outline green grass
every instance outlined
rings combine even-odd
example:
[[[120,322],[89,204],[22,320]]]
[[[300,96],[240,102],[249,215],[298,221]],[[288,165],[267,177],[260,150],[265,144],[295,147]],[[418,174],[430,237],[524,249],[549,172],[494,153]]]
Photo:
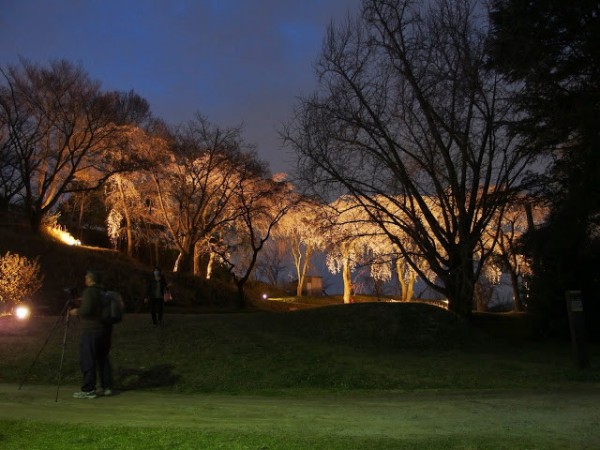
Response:
[[[514,341],[488,337],[446,311],[425,304],[367,303],[332,306],[286,313],[252,312],[232,314],[170,314],[167,309],[164,327],[153,328],[148,314],[130,314],[115,328],[113,357],[119,401],[127,402],[136,393],[165,394],[184,404],[188,395],[199,395],[204,408],[192,413],[164,404],[165,417],[158,422],[143,418],[150,410],[142,409],[135,415],[137,424],[129,426],[126,416],[115,430],[103,419],[88,425],[52,417],[26,420],[1,415],[0,445],[4,448],[141,448],[307,449],[498,448],[595,448],[600,442],[596,429],[600,419],[597,389],[600,381],[598,345],[590,346],[593,369],[582,371],[574,365],[569,342]],[[56,385],[63,340],[67,330],[62,385],[77,386],[81,380],[77,365],[77,322],[66,328],[54,317],[34,317],[26,328],[4,328],[0,336],[1,383],[19,383],[31,367],[24,385]],[[91,415],[112,405],[108,401],[83,401]],[[58,408],[73,408],[60,402]],[[227,414],[221,411],[231,402]]]
[[[470,430],[469,437],[465,436],[464,428],[448,434],[432,431],[429,436],[406,435],[393,438],[382,436],[347,436],[336,434],[288,434],[276,430],[267,433],[224,431],[200,431],[188,428],[158,427],[150,428],[121,426],[111,429],[110,434],[106,428],[93,425],[63,425],[55,427],[28,421],[0,421],[3,430],[0,434],[0,441],[4,450],[19,450],[25,448],[32,450],[84,448],[89,449],[138,449],[142,450],[165,449],[226,449],[230,450],[245,449],[287,449],[291,450],[308,449],[346,450],[351,449],[369,450],[410,449],[541,449],[539,450],[590,448],[599,440],[587,440],[580,437],[574,441],[562,438],[556,440],[556,435],[550,434],[551,438],[539,436],[534,432],[528,435],[518,434],[519,429],[489,429],[482,432]]]
[[[55,316],[36,316],[24,327],[0,317],[0,383],[26,385],[16,393],[0,392],[0,449],[126,448],[131,449],[471,449],[531,449],[600,448],[600,345],[590,344],[591,370],[578,370],[568,341],[529,340],[531,327],[526,315],[479,315],[469,324],[446,311],[427,304],[374,302],[340,305],[340,297],[255,300],[261,311],[215,314],[207,311],[231,311],[233,291],[218,284],[196,284],[173,277],[179,302],[168,306],[164,327],[153,328],[148,312],[130,313],[115,329],[112,357],[117,388],[122,394],[110,399],[80,402],[70,399],[68,389],[80,385],[77,350],[78,328],[76,320],[67,327]],[[82,282],[86,267],[101,267],[127,299],[130,312],[139,312],[146,268],[110,251],[66,247],[13,230],[0,228],[0,252],[9,250],[32,257],[39,255],[46,279],[37,303],[58,311],[65,300],[62,287]],[[63,349],[62,400],[55,404],[54,396]],[[32,396],[33,386],[40,386],[41,397]],[[200,404],[196,409],[187,405],[191,401]],[[148,403],[135,404],[142,396]]]
[[[446,311],[425,304],[363,304],[333,306],[288,313],[257,312],[253,313],[188,315],[167,313],[164,326],[154,329],[147,314],[129,314],[114,330],[113,359],[118,387],[122,389],[156,389],[193,393],[282,393],[292,395],[316,391],[342,393],[358,390],[488,389],[521,388],[533,389],[579,382],[599,382],[600,374],[596,369],[581,371],[573,364],[569,342],[508,341],[490,337],[476,331]],[[52,384],[56,382],[65,328],[55,317],[34,317],[27,328],[1,335],[0,358],[3,362],[0,382],[16,382],[21,380],[42,347],[42,351],[28,375],[28,382]],[[67,335],[62,375],[64,382],[77,384],[80,377],[77,364],[77,323],[71,320]],[[597,357],[598,346],[592,346],[593,357]]]

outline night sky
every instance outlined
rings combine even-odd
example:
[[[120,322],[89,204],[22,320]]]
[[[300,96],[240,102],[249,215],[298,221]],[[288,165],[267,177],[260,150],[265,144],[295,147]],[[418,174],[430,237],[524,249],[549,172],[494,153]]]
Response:
[[[190,120],[199,112],[218,125],[224,127],[245,124],[244,138],[255,145],[260,158],[268,161],[273,172],[290,171],[293,155],[283,152],[277,131],[290,116],[297,96],[311,93],[316,85],[314,63],[319,55],[326,28],[330,21],[344,21],[348,13],[357,14],[361,0],[69,0],[0,0],[0,65],[15,64],[20,56],[44,65],[53,59],[66,59],[75,64],[80,64],[93,79],[100,81],[104,90],[135,91],[149,101],[153,114],[173,125]]]

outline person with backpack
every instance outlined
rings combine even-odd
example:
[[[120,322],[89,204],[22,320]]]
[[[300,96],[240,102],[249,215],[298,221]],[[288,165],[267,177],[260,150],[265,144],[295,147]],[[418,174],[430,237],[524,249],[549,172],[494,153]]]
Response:
[[[93,270],[87,270],[85,277],[85,283],[86,287],[83,292],[80,306],[70,311],[71,315],[77,315],[80,319],[81,332],[79,346],[80,367],[83,377],[82,391],[73,393],[73,398],[84,399],[96,398],[99,393],[96,391],[97,371],[99,372],[102,390],[102,394],[106,396],[112,395],[112,388],[113,384],[112,369],[109,357],[112,334],[112,324],[103,321],[104,307],[104,288],[100,282],[100,274]]]
[[[165,293],[169,293],[167,282],[159,267],[155,267],[152,275],[148,280],[146,294],[144,301],[146,303],[150,302],[150,308],[153,326],[162,325],[164,305]]]

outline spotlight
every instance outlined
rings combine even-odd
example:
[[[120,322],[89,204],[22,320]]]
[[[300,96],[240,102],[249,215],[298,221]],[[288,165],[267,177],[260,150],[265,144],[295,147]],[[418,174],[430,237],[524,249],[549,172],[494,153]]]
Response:
[[[19,306],[15,307],[14,314],[18,320],[26,320],[30,317],[31,313],[31,311],[29,307],[25,305],[17,305]]]
[[[266,294],[262,294],[262,298],[263,300],[267,300],[268,299],[268,295],[265,293]]]

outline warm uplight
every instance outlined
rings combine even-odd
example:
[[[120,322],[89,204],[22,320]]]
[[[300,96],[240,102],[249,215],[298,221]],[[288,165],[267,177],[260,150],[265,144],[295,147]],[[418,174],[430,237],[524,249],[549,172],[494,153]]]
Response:
[[[25,320],[29,318],[31,314],[31,312],[30,308],[24,305],[20,305],[15,308],[14,315],[20,320]]]
[[[81,245],[81,241],[75,238],[67,231],[60,228],[54,227],[46,227],[46,232],[52,237],[65,244],[72,246],[76,246]]]

